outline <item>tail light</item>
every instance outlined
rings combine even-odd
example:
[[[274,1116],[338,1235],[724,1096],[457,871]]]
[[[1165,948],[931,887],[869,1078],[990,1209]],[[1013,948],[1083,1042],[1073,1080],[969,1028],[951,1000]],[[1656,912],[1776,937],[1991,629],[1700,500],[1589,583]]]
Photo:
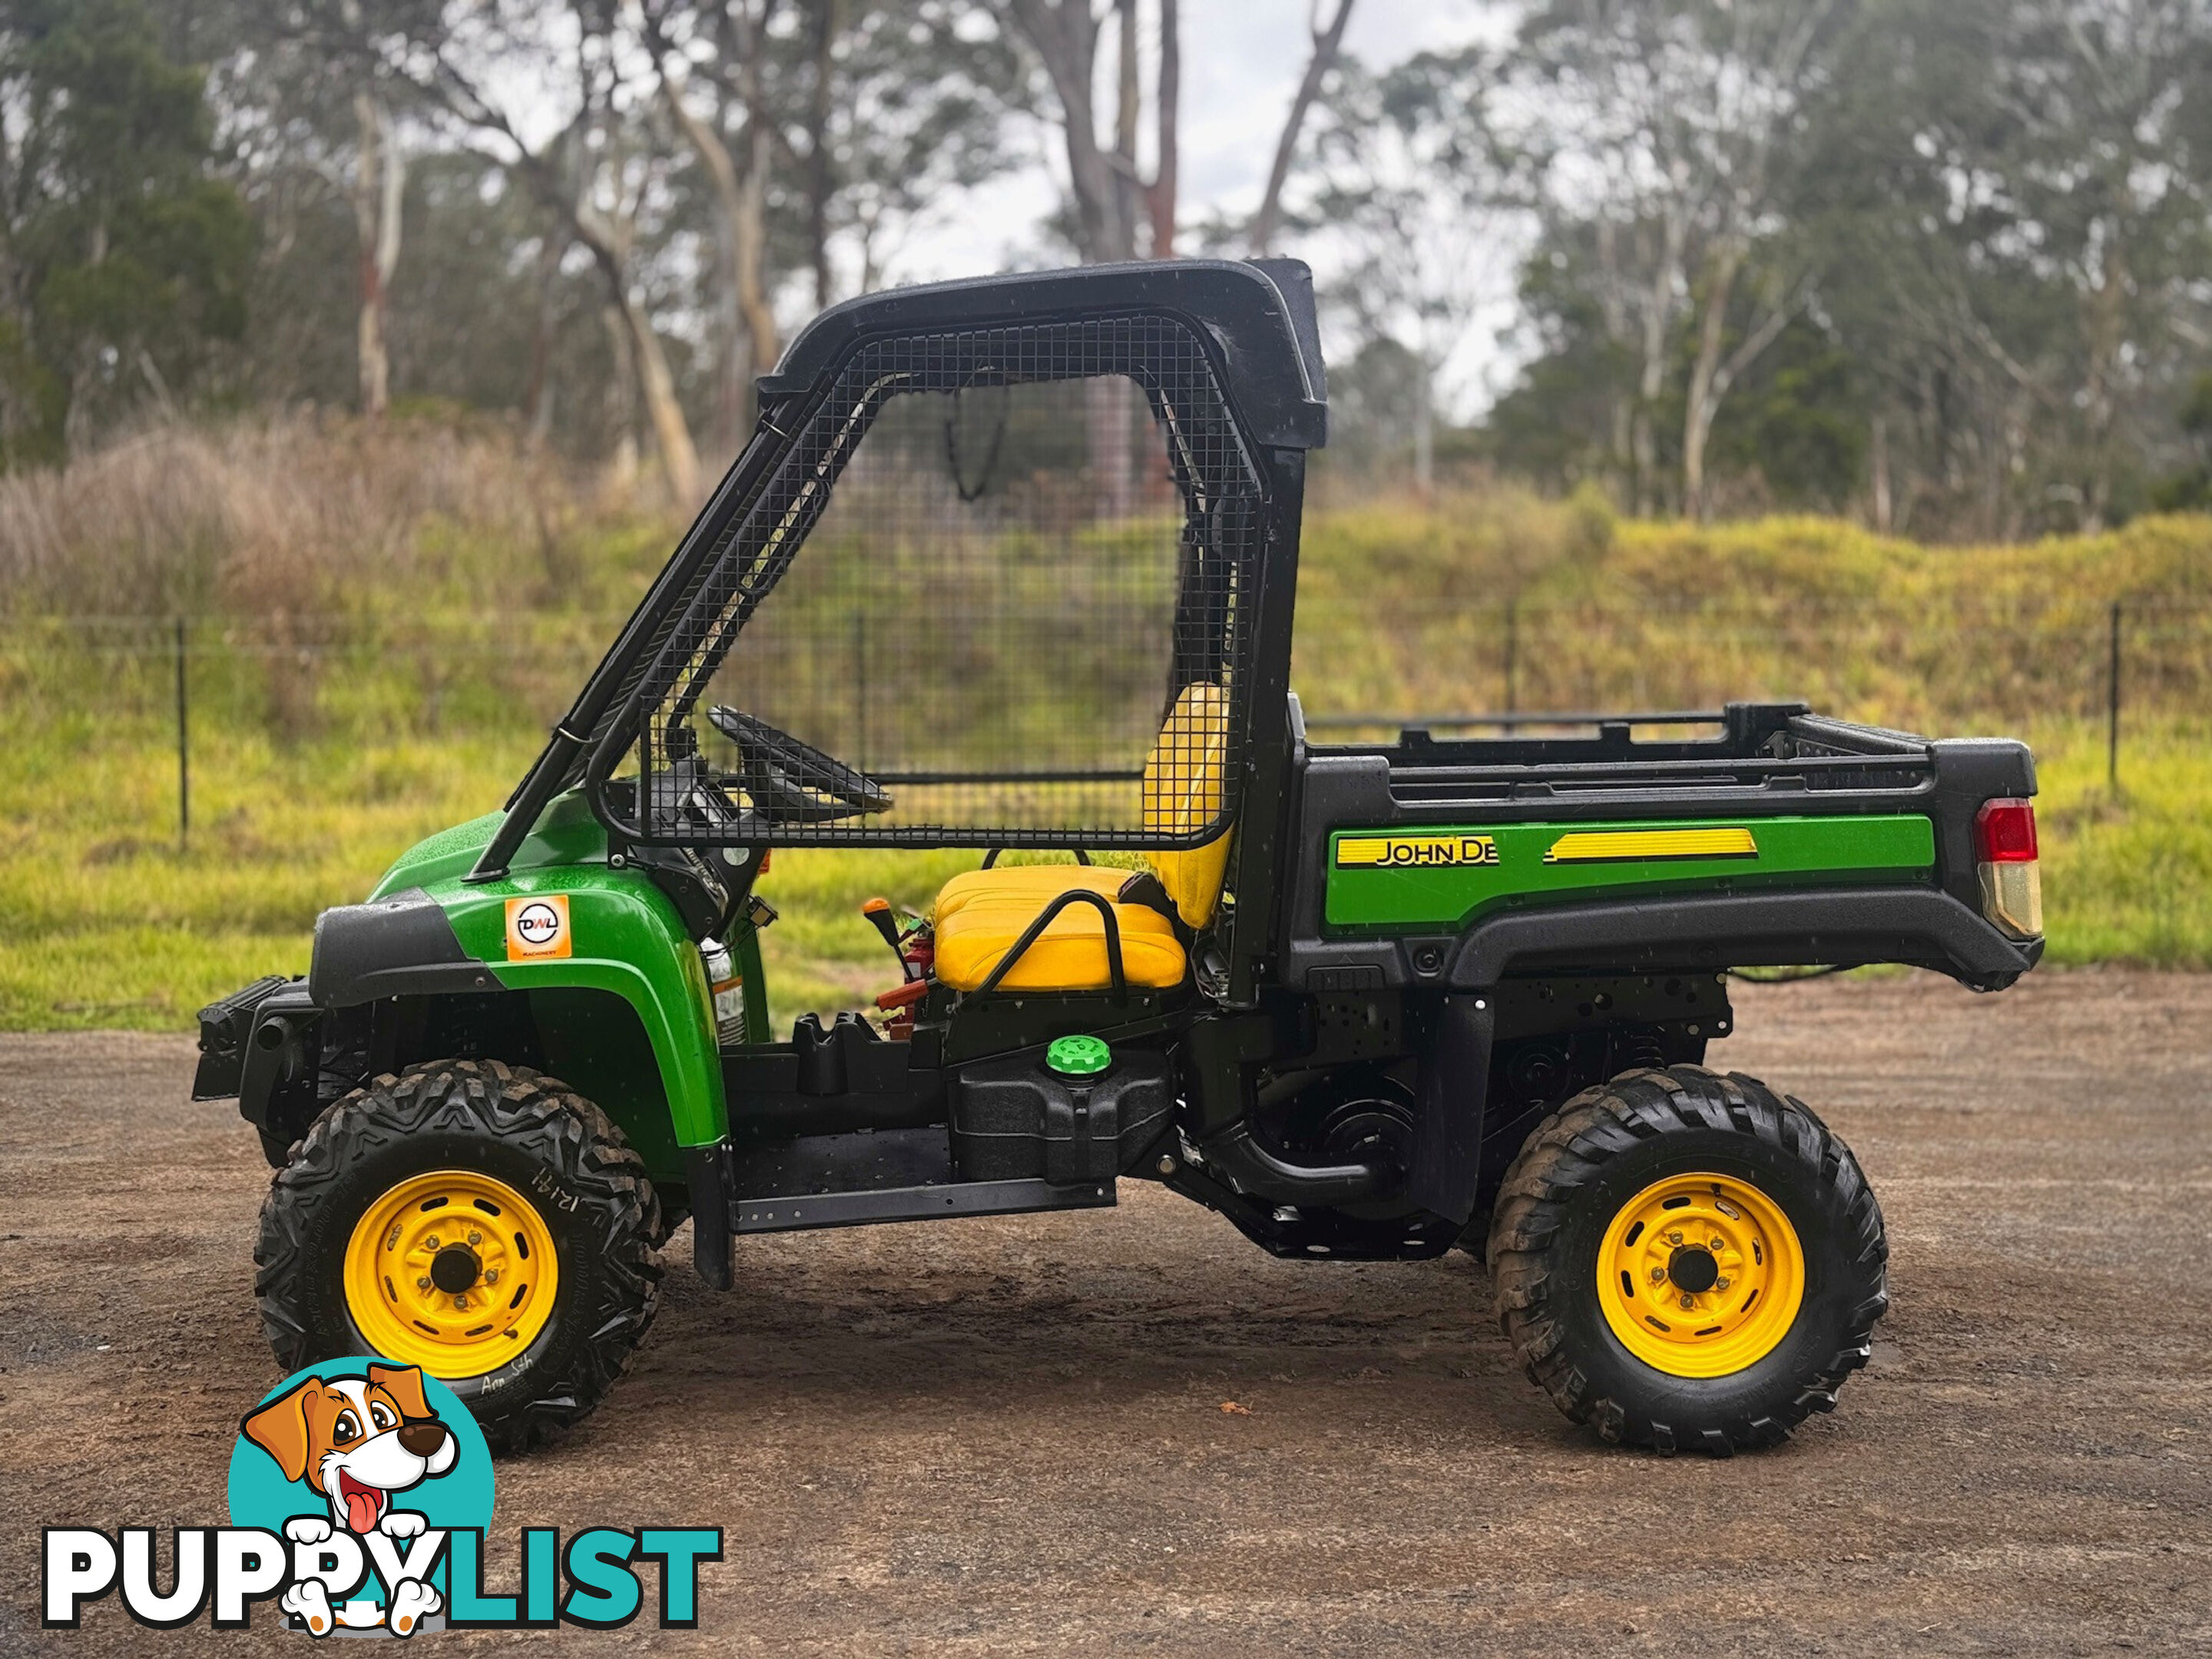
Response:
[[[2021,939],[2036,938],[2044,933],[2036,825],[2032,802],[2018,798],[1985,801],[1976,816],[1975,836],[1978,873],[1985,916],[2006,933]]]

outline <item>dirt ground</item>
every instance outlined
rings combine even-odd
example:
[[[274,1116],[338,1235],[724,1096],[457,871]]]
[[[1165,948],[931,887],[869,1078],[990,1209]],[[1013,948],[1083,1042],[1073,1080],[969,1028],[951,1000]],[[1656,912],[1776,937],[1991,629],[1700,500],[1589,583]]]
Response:
[[[1869,1369],[1785,1449],[1725,1462],[1614,1452],[1563,1420],[1522,1377],[1490,1319],[1484,1273],[1463,1255],[1426,1265],[1278,1263],[1171,1194],[1130,1183],[1114,1212],[957,1222],[741,1241],[738,1291],[707,1293],[676,1240],[663,1314],[630,1378],[586,1428],[554,1452],[501,1464],[489,1577],[505,1579],[523,1525],[720,1524],[728,1555],[702,1576],[702,1629],[555,1637],[562,1648],[651,1644],[657,1651],[1170,1654],[2057,1653],[2212,1648],[2212,978],[2046,973],[2000,998],[1977,998],[1930,977],[1740,990],[1740,1030],[1715,1058],[1806,1097],[1856,1148],[1889,1218],[1893,1304]],[[235,1418],[276,1376],[252,1311],[249,1245],[266,1170],[228,1103],[188,1103],[189,1042],[142,1036],[0,1036],[0,1650],[102,1654],[206,1643],[206,1623],[165,1637],[138,1630],[110,1598],[74,1633],[40,1632],[34,1607],[40,1524],[220,1524]],[[301,1651],[264,1606],[242,1643]],[[441,1653],[546,1638],[439,1634]]]

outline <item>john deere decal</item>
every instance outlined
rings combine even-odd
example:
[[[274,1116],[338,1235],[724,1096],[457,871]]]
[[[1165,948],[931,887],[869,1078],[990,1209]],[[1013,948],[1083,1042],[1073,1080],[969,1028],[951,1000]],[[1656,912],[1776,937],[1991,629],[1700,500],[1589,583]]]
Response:
[[[1339,867],[1424,867],[1496,865],[1499,860],[1494,837],[1484,835],[1430,835],[1345,838],[1336,844],[1336,862]]]
[[[1729,858],[1756,859],[1759,853],[1752,831],[1746,827],[1573,832],[1559,836],[1545,854],[1545,863],[1585,863]]]

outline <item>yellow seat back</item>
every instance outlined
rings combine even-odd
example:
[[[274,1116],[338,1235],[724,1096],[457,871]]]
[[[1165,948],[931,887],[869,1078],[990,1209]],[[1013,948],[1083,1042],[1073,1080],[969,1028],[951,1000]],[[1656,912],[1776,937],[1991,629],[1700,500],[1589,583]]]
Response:
[[[1194,683],[1180,692],[1148,758],[1143,778],[1144,823],[1148,830],[1177,835],[1200,830],[1213,820],[1223,806],[1229,721],[1229,695],[1220,685]],[[1224,881],[1231,835],[1228,830],[1197,848],[1150,852],[1146,859],[1186,926],[1203,928],[1214,916]]]

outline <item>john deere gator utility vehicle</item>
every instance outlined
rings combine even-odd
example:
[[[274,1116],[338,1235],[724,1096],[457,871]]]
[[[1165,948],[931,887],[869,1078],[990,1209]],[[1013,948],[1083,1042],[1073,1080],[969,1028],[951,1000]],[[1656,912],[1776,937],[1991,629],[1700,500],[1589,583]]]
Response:
[[[447,1378],[498,1442],[524,1445],[592,1410],[622,1372],[655,1310],[659,1246],[687,1216],[696,1272],[719,1290],[746,1273],[744,1234],[1115,1205],[1119,1181],[1160,1182],[1282,1257],[1423,1260],[1461,1244],[1486,1254],[1505,1334],[1561,1410],[1615,1442],[1721,1453],[1774,1441],[1836,1398],[1886,1307],[1884,1225],[1853,1155],[1806,1105],[1700,1062],[1734,1024],[1726,970],[1758,964],[1908,963],[1995,990],[2031,968],[2041,949],[2029,754],[2013,741],[1930,741],[1765,702],[1692,716],[1569,717],[1483,740],[1310,741],[1290,682],[1303,483],[1328,416],[1309,273],[1294,262],[1101,266],[890,291],[825,311],[760,382],[757,429],[505,806],[404,852],[364,902],[325,913],[305,980],[266,979],[204,1012],[198,1096],[236,1096],[276,1170],[255,1252],[264,1324],[283,1365],[373,1352]],[[867,907],[890,946],[877,1012],[770,1030],[759,933],[775,920],[772,854],[789,848],[975,850],[923,911]]]

